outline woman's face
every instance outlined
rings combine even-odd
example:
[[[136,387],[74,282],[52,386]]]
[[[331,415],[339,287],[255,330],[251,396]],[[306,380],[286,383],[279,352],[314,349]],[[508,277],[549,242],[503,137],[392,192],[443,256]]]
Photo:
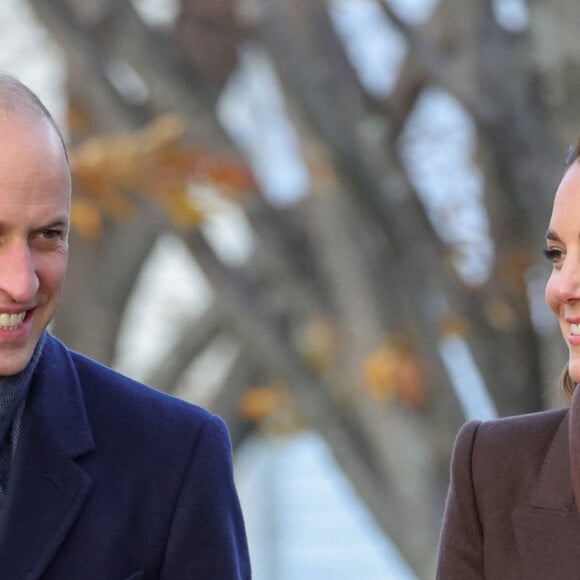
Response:
[[[546,301],[558,319],[562,334],[568,346],[569,352],[569,373],[574,383],[580,383],[580,162],[576,160],[563,177],[555,196],[552,213],[546,237],[547,246],[546,253],[553,266],[545,291]]]

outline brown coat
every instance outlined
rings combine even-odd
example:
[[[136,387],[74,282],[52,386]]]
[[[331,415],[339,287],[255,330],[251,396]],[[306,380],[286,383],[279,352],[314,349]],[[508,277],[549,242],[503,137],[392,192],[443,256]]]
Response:
[[[580,390],[578,388],[569,410],[550,411],[487,422],[469,422],[460,430],[452,458],[451,481],[442,530],[437,571],[437,580],[580,580]]]

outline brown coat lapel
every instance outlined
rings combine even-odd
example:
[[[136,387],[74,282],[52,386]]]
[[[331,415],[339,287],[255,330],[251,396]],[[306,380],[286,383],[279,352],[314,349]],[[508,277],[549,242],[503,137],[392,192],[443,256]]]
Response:
[[[572,486],[576,505],[578,510],[580,510],[580,389],[576,388],[569,411],[569,451],[571,475]]]
[[[512,513],[512,519],[517,551],[521,568],[527,580],[544,580],[548,578],[557,578],[561,580],[576,579],[580,577],[580,521],[574,495],[571,473],[571,447],[568,440],[576,440],[578,436],[573,436],[572,430],[575,422],[569,420],[570,414],[568,412],[560,425],[547,452],[539,477],[533,489],[529,504],[524,507],[516,508]],[[580,422],[577,418],[575,427],[580,427]],[[576,488],[580,490],[576,481]],[[576,462],[580,460],[580,454]]]

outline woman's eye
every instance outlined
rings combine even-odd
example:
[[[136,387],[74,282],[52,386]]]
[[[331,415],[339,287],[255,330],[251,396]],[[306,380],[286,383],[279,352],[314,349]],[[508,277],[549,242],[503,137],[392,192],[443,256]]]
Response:
[[[554,264],[558,263],[564,256],[564,252],[557,248],[548,248],[543,252],[546,258]]]

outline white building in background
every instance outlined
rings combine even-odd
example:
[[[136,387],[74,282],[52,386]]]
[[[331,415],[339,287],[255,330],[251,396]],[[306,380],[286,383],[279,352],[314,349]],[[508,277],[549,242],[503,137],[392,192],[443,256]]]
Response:
[[[327,447],[316,432],[305,431],[292,436],[257,436],[247,441],[238,452],[236,463],[238,488],[245,510],[248,533],[252,547],[254,580],[412,580],[416,577],[410,572],[398,553],[386,539],[356,495],[347,480],[337,467]]]

